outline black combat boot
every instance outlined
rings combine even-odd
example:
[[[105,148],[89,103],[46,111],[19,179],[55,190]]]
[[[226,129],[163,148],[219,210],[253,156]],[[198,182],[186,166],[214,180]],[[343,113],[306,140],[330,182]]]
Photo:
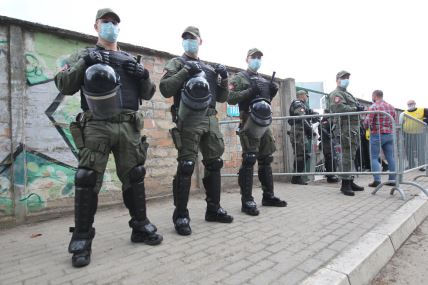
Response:
[[[179,161],[177,169],[177,173],[173,181],[173,188],[175,211],[174,209],[173,218],[174,225],[176,232],[180,235],[190,235],[192,232],[190,225],[190,219],[188,210],[187,206],[191,184],[191,178],[194,168],[194,161]]]
[[[335,183],[339,182],[339,180],[337,176],[333,175],[326,175],[327,179],[327,182],[330,183]]]
[[[351,187],[353,191],[364,191],[364,187],[358,185],[354,183],[354,179],[352,179],[351,182]]]
[[[238,182],[240,187],[241,193],[241,198],[242,206],[241,211],[249,215],[254,216],[259,215],[259,211],[252,195],[253,177],[253,167],[247,167],[241,166],[239,173]]]
[[[274,184],[273,180],[272,169],[270,163],[266,163],[264,164],[259,161],[259,165],[258,174],[259,180],[262,186],[263,193],[262,204],[264,206],[283,207],[287,206],[287,202],[283,200],[282,200],[274,195]]]
[[[73,253],[72,262],[73,267],[82,267],[87,265],[90,263],[91,255],[91,249],[92,241],[95,235],[95,230],[92,226],[94,221],[94,216],[97,208],[98,196],[94,189],[96,182],[96,172],[89,169],[79,168],[76,173],[75,178],[75,227],[69,229],[73,234],[68,249],[69,253]]]
[[[206,191],[206,197],[207,207],[205,216],[205,220],[211,222],[230,223],[233,221],[233,217],[226,212],[220,205],[221,187],[221,178],[220,169],[215,169],[207,170],[206,168],[206,176],[202,179],[204,187]]]
[[[351,180],[346,180],[342,179],[342,185],[340,189],[340,190],[344,195],[349,196],[354,196],[355,194],[352,189],[351,186]]]
[[[238,183],[240,187],[241,197],[241,202],[242,204],[241,211],[249,215],[254,216],[259,215],[259,211],[252,195],[253,181],[253,167],[257,159],[257,155],[254,153],[242,153],[243,160],[238,175]]]
[[[292,176],[291,183],[293,184],[304,185],[308,185],[308,183],[303,180],[302,176]]]
[[[308,183],[304,181],[302,176],[293,176],[291,180],[291,182],[292,184],[307,185]],[[296,171],[297,173],[301,173],[304,172],[304,161],[299,159],[299,160],[296,161]]]
[[[334,172],[336,171],[336,167],[335,162],[332,157],[331,154],[328,154],[325,158],[324,162],[325,166],[326,172]],[[326,175],[328,184],[329,183],[336,183],[340,181],[336,175]]]
[[[130,175],[131,187],[124,191],[124,201],[129,210],[132,219],[129,221],[129,225],[132,229],[131,237],[131,241],[135,243],[144,243],[150,245],[157,245],[161,243],[163,239],[162,235],[156,233],[157,229],[155,225],[151,224],[146,214],[146,202],[144,180],[146,171],[143,165],[138,165],[130,171]]]

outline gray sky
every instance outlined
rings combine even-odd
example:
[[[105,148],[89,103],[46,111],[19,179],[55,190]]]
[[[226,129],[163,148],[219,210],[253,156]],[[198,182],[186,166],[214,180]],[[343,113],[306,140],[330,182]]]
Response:
[[[0,0],[0,15],[22,19],[94,35],[93,23],[98,8],[110,7],[117,11],[122,20],[119,41],[127,42],[176,54],[182,54],[180,34],[187,25],[194,25],[200,28],[203,43],[200,49],[200,58],[246,69],[245,59],[248,48],[257,47],[263,51],[264,55],[260,72],[270,74],[275,70],[280,78],[294,77],[298,82],[323,81],[327,93],[335,88],[335,74],[342,68],[352,73],[348,90],[358,97],[370,100],[373,89],[383,89],[387,101],[400,108],[405,108],[407,99],[414,98],[419,106],[428,108],[426,75],[428,44],[426,38],[428,21],[426,5],[423,0],[370,0],[299,0],[279,1],[229,0],[203,1],[199,0],[105,1],[75,0],[71,1],[49,0]]]

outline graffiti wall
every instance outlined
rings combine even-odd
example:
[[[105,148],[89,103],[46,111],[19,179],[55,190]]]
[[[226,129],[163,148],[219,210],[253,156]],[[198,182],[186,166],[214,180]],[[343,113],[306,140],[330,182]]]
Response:
[[[41,215],[55,211],[59,212],[73,209],[74,177],[77,166],[77,150],[70,134],[69,125],[80,111],[80,95],[66,96],[59,93],[55,86],[53,79],[55,75],[64,65],[70,55],[83,48],[95,45],[96,38],[86,35],[0,16],[0,218],[0,225],[3,218],[11,217],[15,219]],[[147,136],[150,145],[146,165],[147,172],[145,182],[148,197],[171,194],[172,177],[176,170],[176,150],[169,132],[174,125],[171,121],[170,106],[173,100],[163,98],[158,89],[151,101],[143,101],[141,108],[145,116],[143,134]],[[145,66],[149,71],[152,79],[158,87],[166,62],[174,55],[163,52],[121,43],[120,48],[135,55],[139,53]],[[226,148],[224,158],[224,173],[237,173],[241,158],[241,148],[235,132],[237,125],[222,126]],[[121,203],[121,186],[115,171],[114,158],[111,156],[104,175],[104,182],[100,195],[100,204]],[[280,122],[275,122],[272,127],[277,141],[278,150],[275,154],[274,169],[281,170],[284,166],[282,150],[283,140],[283,127]],[[233,119],[236,114],[231,106],[218,104],[219,119]],[[203,168],[200,162],[192,181],[194,191],[200,184]],[[273,103],[274,116],[285,115],[281,107],[282,97],[280,94]],[[237,182],[236,178],[228,178],[223,180],[224,187],[236,186]],[[231,74],[240,70],[231,68]]]

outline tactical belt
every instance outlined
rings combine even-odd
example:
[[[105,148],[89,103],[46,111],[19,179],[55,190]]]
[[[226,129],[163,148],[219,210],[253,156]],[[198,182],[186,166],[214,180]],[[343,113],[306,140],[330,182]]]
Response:
[[[109,118],[103,119],[97,119],[93,118],[93,114],[88,111],[84,112],[82,117],[77,120],[88,121],[105,121],[113,123],[130,122],[134,122],[136,117],[136,113],[123,113],[115,115]]]
[[[104,120],[110,122],[114,123],[129,122],[134,122],[135,120],[136,114],[134,113],[122,113],[124,114],[119,114],[109,118],[108,118]]]

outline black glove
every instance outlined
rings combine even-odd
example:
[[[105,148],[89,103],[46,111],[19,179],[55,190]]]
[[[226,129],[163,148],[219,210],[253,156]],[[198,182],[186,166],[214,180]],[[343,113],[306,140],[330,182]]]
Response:
[[[110,62],[109,57],[109,53],[107,52],[100,51],[96,50],[92,50],[85,56],[83,58],[87,66],[90,66],[95,64],[102,63],[109,64]]]
[[[132,76],[138,79],[148,79],[149,77],[149,73],[147,69],[145,69],[143,65],[135,61],[132,61],[131,60],[124,62],[123,65],[122,65],[125,71]]]
[[[365,109],[365,107],[363,105],[359,104],[358,104],[356,108],[356,111],[364,111]]]
[[[249,87],[250,92],[249,93],[251,98],[253,98],[259,95],[260,95],[261,92],[256,80],[250,80],[250,89]]]
[[[184,66],[184,70],[185,68],[188,72],[190,76],[194,76],[196,74],[201,72],[202,71],[202,67],[201,66],[198,62],[194,61],[188,61]]]
[[[276,96],[277,93],[279,88],[277,84],[273,82],[272,81],[269,85],[270,96],[272,97],[272,98]]]
[[[220,75],[221,78],[224,79],[228,77],[228,73],[226,68],[225,66],[221,64],[217,64],[215,68],[215,72]]]

